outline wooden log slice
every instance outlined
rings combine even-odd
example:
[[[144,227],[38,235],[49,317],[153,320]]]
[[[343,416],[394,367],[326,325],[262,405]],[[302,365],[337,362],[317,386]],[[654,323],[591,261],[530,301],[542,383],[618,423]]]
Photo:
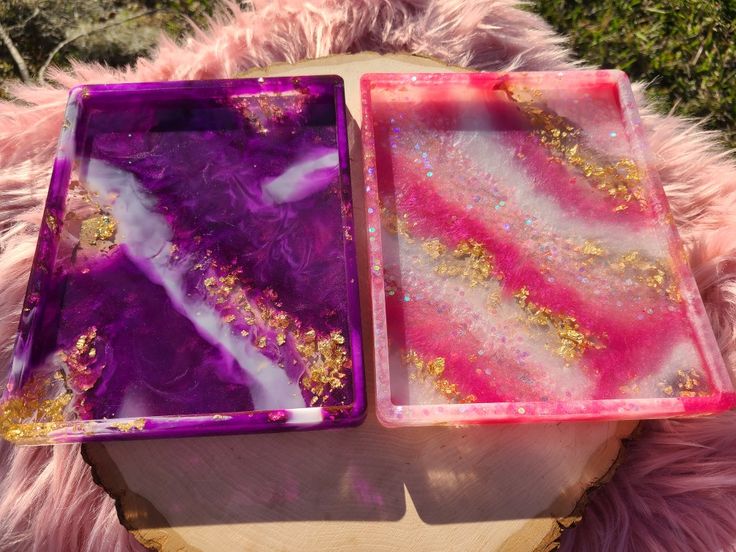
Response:
[[[635,428],[636,422],[577,423],[386,429],[377,422],[371,405],[373,373],[371,336],[364,333],[370,413],[359,428],[308,432],[85,444],[83,452],[97,480],[116,500],[121,521],[143,545],[155,550],[250,551],[448,551],[507,551],[553,550],[562,530],[577,519],[585,492],[612,472],[624,440]],[[337,56],[250,71],[245,76],[340,74],[345,80],[350,122],[352,175],[357,229],[364,228],[362,217],[363,190],[359,130],[360,113],[359,78],[363,72],[418,71],[461,71],[428,59],[412,56],[363,53]],[[365,237],[357,231],[364,328],[370,328]]]

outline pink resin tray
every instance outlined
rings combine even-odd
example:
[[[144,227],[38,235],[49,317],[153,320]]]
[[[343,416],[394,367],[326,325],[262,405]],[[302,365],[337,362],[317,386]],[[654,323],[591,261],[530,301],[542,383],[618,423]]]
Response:
[[[652,168],[628,78],[619,71],[577,71],[564,73],[450,74],[369,74],[362,77],[363,127],[367,216],[379,419],[388,426],[483,422],[521,422],[596,419],[636,419],[709,413],[734,405],[734,384],[721,358],[656,172]]]

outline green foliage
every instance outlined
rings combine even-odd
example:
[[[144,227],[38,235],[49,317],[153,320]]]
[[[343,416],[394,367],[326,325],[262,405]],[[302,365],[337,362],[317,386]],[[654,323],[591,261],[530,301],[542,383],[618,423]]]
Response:
[[[163,31],[175,37],[185,34],[190,28],[188,19],[200,24],[204,23],[206,15],[212,12],[215,0],[0,0],[0,22],[24,59],[31,77],[38,78],[40,71],[57,46],[71,39],[53,57],[53,65],[66,66],[70,59],[103,62],[117,67],[132,63],[151,49]],[[4,44],[0,43],[0,80],[22,76]]]
[[[593,64],[624,69],[632,78],[653,82],[648,93],[665,107],[672,106],[681,114],[710,118],[709,126],[725,130],[725,141],[736,148],[736,0],[538,0],[532,7],[562,33],[570,36],[573,48],[578,56]],[[85,35],[64,46],[53,58],[53,64],[64,66],[73,58],[88,61],[100,61],[116,67],[133,63],[137,57],[149,51],[162,31],[179,37],[189,30],[187,17],[202,25],[217,3],[213,0],[0,0],[0,22],[12,38],[34,79],[57,44],[81,34]],[[0,44],[0,80],[20,77],[18,69],[4,45]]]
[[[533,8],[560,32],[570,36],[573,49],[585,61],[608,68],[618,68],[626,71],[633,79],[653,82],[648,93],[664,107],[674,106],[676,113],[699,117],[709,117],[708,126],[723,130],[726,144],[736,148],[736,0],[538,0]]]

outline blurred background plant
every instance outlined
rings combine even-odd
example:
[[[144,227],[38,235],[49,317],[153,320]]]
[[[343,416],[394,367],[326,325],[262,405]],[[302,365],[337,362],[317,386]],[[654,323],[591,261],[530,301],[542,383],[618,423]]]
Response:
[[[571,45],[577,55],[591,64],[624,70],[635,80],[651,82],[648,92],[651,99],[657,100],[663,110],[673,109],[676,114],[708,118],[707,127],[723,130],[723,141],[731,148],[736,148],[736,0],[540,0],[530,7],[541,15],[558,31],[570,37]]]
[[[634,79],[650,82],[649,95],[660,103],[663,110],[673,109],[675,113],[708,118],[707,126],[723,130],[724,142],[731,147],[736,146],[736,0],[538,0],[527,7],[541,15],[558,31],[570,37],[570,43],[576,55],[590,64],[625,70]],[[72,59],[103,62],[113,66],[124,66],[150,51],[162,30],[179,39],[189,31],[189,20],[202,26],[217,4],[217,0],[0,0],[0,81],[12,78],[38,82],[44,80],[49,64],[64,66]],[[247,7],[250,3],[242,0],[241,5]]]
[[[134,62],[136,58],[150,51],[162,31],[179,38],[190,30],[189,20],[201,25],[206,23],[206,16],[212,13],[216,0],[0,0],[0,79],[19,78],[25,81],[43,81],[49,65],[66,66],[71,59],[100,62],[119,67]]]

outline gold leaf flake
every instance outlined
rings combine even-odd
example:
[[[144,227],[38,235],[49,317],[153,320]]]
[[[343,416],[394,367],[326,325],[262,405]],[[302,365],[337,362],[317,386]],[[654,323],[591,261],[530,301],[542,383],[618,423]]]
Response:
[[[476,402],[477,398],[472,394],[463,396],[459,390],[458,385],[449,381],[448,379],[441,377],[444,373],[445,369],[445,359],[442,357],[437,357],[427,361],[420,356],[415,350],[410,350],[403,356],[403,360],[410,370],[409,379],[415,381],[430,385],[437,391],[447,400],[454,403],[469,403]]]
[[[596,152],[582,142],[582,130],[572,125],[569,120],[546,108],[542,107],[536,101],[523,98],[519,91],[506,88],[509,97],[519,108],[521,112],[532,124],[535,128],[534,134],[538,137],[543,146],[549,150],[555,160],[566,163],[580,171],[590,183],[592,187],[608,197],[620,201],[613,211],[620,212],[627,208],[627,203],[638,203],[642,210],[646,208],[646,204],[641,183],[641,175],[637,164],[632,159],[621,159],[614,161],[601,160],[602,155]]]
[[[102,214],[88,218],[82,221],[80,232],[80,241],[83,245],[96,246],[100,242],[109,242],[108,245],[114,243],[114,239],[117,231],[117,224],[110,214]]]
[[[122,432],[139,431],[145,428],[146,422],[145,418],[140,417],[128,422],[114,422],[110,424],[113,428],[117,430]]]
[[[599,339],[592,336],[581,328],[575,317],[564,314],[555,313],[548,308],[541,306],[529,301],[530,292],[528,288],[523,287],[513,294],[518,304],[527,315],[527,320],[531,325],[548,328],[554,332],[558,340],[558,345],[555,352],[567,360],[577,359],[589,348],[600,349],[604,347]]]
[[[422,245],[423,250],[433,259],[437,259],[438,258],[445,253],[447,249],[445,245],[441,243],[439,239],[432,239],[425,241]]]
[[[33,442],[44,438],[52,431],[62,428],[65,424],[65,412],[73,397],[72,393],[67,389],[62,387],[59,391],[59,382],[63,382],[64,378],[62,373],[56,372],[47,378],[37,375],[24,385],[19,395],[11,396],[0,404],[0,432],[6,440],[13,442]]]

